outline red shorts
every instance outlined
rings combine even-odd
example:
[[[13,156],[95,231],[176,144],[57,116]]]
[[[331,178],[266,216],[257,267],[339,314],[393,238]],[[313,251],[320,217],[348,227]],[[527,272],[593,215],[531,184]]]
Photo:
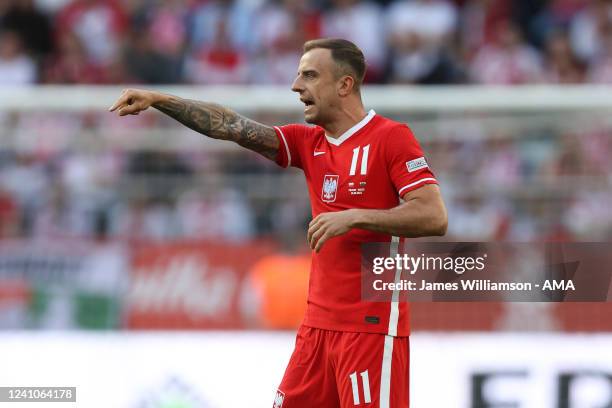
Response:
[[[405,408],[409,407],[409,337],[393,337],[382,334],[343,332],[333,331],[301,326],[297,334],[295,348],[275,398],[273,408],[331,408],[360,407]]]

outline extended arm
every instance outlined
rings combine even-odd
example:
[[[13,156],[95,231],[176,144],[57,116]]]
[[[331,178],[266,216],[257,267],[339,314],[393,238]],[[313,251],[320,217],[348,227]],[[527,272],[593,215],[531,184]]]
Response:
[[[447,213],[438,186],[433,184],[429,184],[405,194],[403,198],[405,202],[394,208],[385,210],[363,209],[353,209],[337,212],[330,212],[320,214],[310,222],[308,233],[308,239],[310,246],[318,252],[324,243],[331,238],[345,233],[354,228],[358,228],[397,236],[408,237],[438,236],[446,234],[447,224]]]
[[[184,125],[196,131],[212,138],[233,141],[242,146],[261,154],[271,160],[276,160],[279,147],[278,139],[273,128],[244,117],[229,109],[217,104],[185,99],[157,92],[133,89],[126,89],[109,110],[112,112],[117,111],[120,116],[138,114],[152,106],[167,115],[175,119]]]

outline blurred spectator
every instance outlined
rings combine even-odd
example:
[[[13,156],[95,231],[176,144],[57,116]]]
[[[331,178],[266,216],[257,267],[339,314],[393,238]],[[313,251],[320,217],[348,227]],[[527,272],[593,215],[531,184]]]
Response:
[[[541,59],[536,50],[525,42],[517,26],[511,22],[499,23],[493,42],[483,46],[476,55],[470,67],[472,78],[477,82],[485,84],[498,84],[507,85],[531,83],[540,81],[542,77]]]
[[[540,6],[545,5],[546,7],[540,11],[543,13],[547,13],[552,18],[552,26],[557,27],[567,27],[574,17],[586,7],[591,1],[579,0],[550,0],[547,5],[546,2],[541,2]]]
[[[612,164],[609,159],[612,154],[612,139],[605,126],[599,125],[598,128],[591,131],[581,133],[579,139],[581,142],[582,149],[585,153],[585,157],[590,162],[593,174],[612,174]]]
[[[100,231],[101,218],[106,216],[113,198],[116,193],[114,188],[108,190],[106,181],[118,172],[113,172],[104,156],[86,152],[79,154],[66,154],[62,159],[59,176],[61,184],[54,193],[58,195],[50,200],[55,207],[57,220],[66,221],[67,233],[72,235],[96,237],[101,233],[106,233],[106,231]]]
[[[158,51],[155,38],[147,31],[133,31],[125,48],[123,60],[130,77],[134,78],[135,82],[141,82],[151,84],[169,84],[182,82],[182,62],[180,54],[163,53]]]
[[[38,211],[47,194],[47,182],[49,175],[46,170],[45,163],[40,161],[33,154],[16,153],[11,163],[5,167],[0,175],[0,186],[13,197],[14,202],[18,205],[20,218],[18,222],[20,233],[27,237],[31,234],[35,218]]]
[[[6,2],[11,4],[3,16],[0,16],[0,25],[19,34],[23,41],[25,48],[37,57],[42,57],[47,55],[52,51],[53,47],[50,16],[42,12],[37,9],[33,0],[12,0]]]
[[[459,16],[461,23],[458,28],[458,35],[459,45],[464,58],[468,60],[486,43],[492,41],[496,27],[501,22],[507,21],[511,16],[512,11],[511,8],[512,2],[509,0],[469,0],[463,7]]]
[[[257,53],[256,67],[252,75],[253,83],[291,84],[296,75],[296,68],[299,62],[303,43],[308,40],[321,37],[321,17],[319,12],[312,8],[307,0],[273,0],[262,7],[257,14],[255,30]]]
[[[246,83],[249,75],[249,62],[247,53],[232,43],[232,31],[229,19],[222,17],[215,22],[215,37],[211,43],[203,44],[188,57],[185,68],[185,75],[187,80],[194,83],[205,84],[222,84],[226,83],[241,84]]]
[[[3,190],[0,184],[0,239],[8,237],[17,236],[19,232],[18,225],[19,216],[18,211],[19,210],[17,205],[9,192]]]
[[[231,188],[223,188],[209,196],[193,191],[189,191],[181,196],[177,203],[177,210],[183,235],[191,239],[217,239],[237,242],[251,238],[255,235],[254,216],[247,197],[238,190]]]
[[[400,83],[453,83],[459,80],[459,70],[446,51],[446,46],[456,24],[456,10],[452,4],[445,1],[435,0],[418,0],[414,1],[398,0],[391,4],[387,11],[386,22],[390,55],[389,69],[391,82]]]
[[[574,84],[584,82],[584,68],[572,50],[568,36],[562,32],[555,32],[549,36],[546,46],[546,65],[544,69],[544,77],[547,82],[563,84]]]
[[[196,8],[191,15],[190,53],[185,64],[185,77],[187,81],[201,84],[246,83],[249,76],[249,69],[248,50],[252,43],[252,10],[239,1],[231,0],[214,0]]]
[[[533,17],[522,26],[530,32],[536,46],[541,47],[557,32],[567,30],[575,16],[584,9],[588,2],[584,0],[552,0],[548,2],[520,2],[523,3],[534,3],[538,14],[530,17]]]
[[[180,238],[180,229],[179,216],[171,202],[162,202],[154,200],[140,199],[129,201],[119,214],[117,233],[121,238],[132,240],[157,241],[164,240],[168,241]]]
[[[134,177],[145,177],[143,186],[145,196],[159,202],[172,202],[179,195],[179,190],[190,183],[193,175],[193,171],[183,158],[179,155],[168,151],[136,151],[131,156],[127,162],[125,170],[128,175]]]
[[[57,16],[56,25],[58,40],[62,41],[64,36],[73,34],[77,36],[83,47],[90,62],[98,66],[107,66],[119,57],[120,46],[128,21],[120,2],[113,0],[74,0],[62,9]]]
[[[602,29],[601,47],[596,56],[593,60],[588,73],[588,81],[592,83],[601,83],[612,84],[612,22],[608,22]]]
[[[23,47],[21,39],[17,33],[13,31],[5,30],[0,32],[0,86],[14,86],[32,84],[37,80],[36,64],[32,58],[28,56]]]
[[[223,47],[241,52],[246,52],[252,44],[253,34],[253,11],[244,2],[236,0],[212,0],[209,2],[204,2],[191,13],[190,22],[191,27],[190,44],[194,52],[204,49],[209,49],[214,48],[217,42],[221,39],[224,41]]]
[[[517,150],[517,144],[510,139],[507,135],[501,134],[490,134],[486,142],[484,149],[488,152],[485,156],[480,166],[480,171],[476,178],[477,183],[494,188],[501,186],[504,188],[510,188],[518,186],[522,179],[520,154]]]
[[[524,35],[527,43],[539,48],[543,47],[545,39],[551,28],[543,24],[539,24],[538,17],[542,15],[543,11],[553,9],[555,4],[549,4],[543,1],[512,1],[512,17],[517,26]],[[556,4],[562,11],[567,6],[564,4]],[[557,3],[568,3],[568,0],[562,0],[561,2],[557,1]],[[575,0],[569,0],[570,3]]]
[[[386,26],[390,34],[392,41],[401,41],[402,37],[413,35],[417,36],[424,42],[439,46],[445,43],[452,34],[456,26],[457,14],[457,10],[453,4],[445,0],[397,0],[388,7]]]
[[[602,48],[602,37],[603,31],[612,20],[612,3],[608,0],[593,0],[585,2],[587,6],[571,20],[570,35],[573,48],[579,58],[588,62],[592,61],[597,55]]]
[[[554,175],[559,176],[580,176],[592,174],[592,170],[591,160],[587,157],[581,141],[581,136],[570,132],[558,136],[557,141],[557,146],[558,151],[552,168]]]
[[[500,232],[505,230],[505,215],[503,209],[495,202],[491,200],[487,201],[478,195],[472,195],[459,198],[449,210],[449,220],[448,231],[449,239],[454,239],[489,241],[499,239]]]
[[[300,237],[300,242],[306,245],[306,241],[302,240],[304,232],[308,227],[311,217],[309,202],[297,197],[292,199],[277,201],[273,206],[272,210],[268,212],[267,216],[271,218],[270,221],[272,231],[277,234],[284,234],[288,236]],[[295,247],[299,243],[291,242]],[[289,239],[285,238],[286,242]]]
[[[608,204],[612,198],[610,191],[594,191],[588,194],[577,195],[565,212],[564,221],[570,230],[578,239],[592,241],[599,240],[604,241],[609,240],[612,236],[612,214],[609,210]]]
[[[57,53],[44,65],[43,76],[43,82],[47,83],[68,84],[90,84],[106,82],[106,74],[104,69],[91,62],[84,49],[78,36],[73,33],[65,33],[59,40]]]
[[[188,15],[187,0],[168,0],[161,2],[151,10],[148,19],[148,34],[150,39],[154,39],[153,44],[153,48],[158,52],[172,58],[179,59],[184,51],[187,41],[187,29]]]
[[[381,80],[384,72],[384,65],[386,56],[382,10],[379,5],[368,0],[331,0],[332,8],[324,13],[322,23],[322,33],[324,37],[333,37],[344,38],[353,42],[360,47],[364,54],[367,63],[366,82],[376,82]]]
[[[212,197],[217,207],[217,222],[221,221],[222,234],[219,238],[231,241],[242,241],[254,237],[254,224],[253,215],[247,199],[243,193],[236,189],[230,188],[224,188]]]
[[[184,55],[187,44],[187,33],[188,11],[186,0],[173,0],[162,2],[157,2],[147,8],[145,3],[132,12],[132,30],[128,36],[124,59],[129,73],[136,81],[155,84],[169,84],[182,82],[182,67]]]
[[[73,0],[35,0],[36,5],[40,10],[45,12],[49,14],[55,14]]]
[[[73,213],[71,212],[70,203],[66,190],[61,182],[54,182],[49,188],[49,195],[48,199],[41,207],[35,219],[32,231],[32,236],[41,240],[73,237],[77,234],[73,226],[74,220]],[[81,237],[91,237],[91,235],[85,234]]]

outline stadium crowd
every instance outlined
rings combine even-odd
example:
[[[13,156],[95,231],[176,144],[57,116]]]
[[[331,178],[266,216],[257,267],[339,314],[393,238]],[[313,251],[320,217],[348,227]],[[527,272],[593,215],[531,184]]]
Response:
[[[298,241],[305,245],[304,232],[310,218],[306,188],[299,172],[281,170],[272,162],[227,143],[212,141],[215,151],[199,146],[200,137],[182,147],[158,150],[132,149],[118,146],[116,139],[126,137],[138,144],[138,137],[146,138],[150,132],[168,132],[169,137],[181,140],[181,132],[189,132],[162,115],[152,112],[126,121],[135,133],[126,133],[115,119],[103,113],[86,114],[30,112],[8,115],[1,125],[3,140],[11,142],[0,153],[0,238],[22,237],[37,239],[61,238],[174,240],[179,239],[220,239],[238,241],[267,236],[288,244]],[[448,240],[603,240],[612,238],[612,214],[609,210],[612,143],[611,126],[597,124],[580,133],[564,132],[553,127],[527,131],[522,129],[491,133],[476,120],[467,126],[433,129],[419,137],[442,188],[449,212]],[[284,119],[267,117],[280,124]]]
[[[364,49],[370,68],[366,76],[369,83],[475,83],[496,84],[612,82],[612,0],[552,0],[539,2],[499,0],[386,0],[372,1],[342,0],[220,0],[198,1],[3,0],[0,4],[0,86],[40,83],[67,84],[93,83],[289,84],[294,75],[303,40],[321,36],[340,36],[353,40]],[[120,122],[103,112],[86,113],[2,112],[0,120],[0,237],[55,237],[175,239],[219,238],[237,240],[272,235],[288,243],[290,236],[302,239],[309,215],[305,186],[297,173],[281,173],[274,164],[251,153],[229,149],[214,154],[203,149],[181,149],[163,152],[111,147],[97,150],[100,141],[111,146],[127,127],[145,134],[152,130],[183,131],[175,122],[155,112]],[[530,134],[518,129],[495,135],[477,120],[465,129],[432,129],[419,135],[443,190],[451,218],[447,240],[612,239],[612,214],[608,209],[612,128],[595,124],[581,133],[567,132],[560,125]],[[270,114],[259,119],[267,123],[284,123],[284,119]],[[87,134],[95,135],[89,144],[81,142]]]
[[[494,84],[612,82],[612,2],[607,0],[291,0],[5,0],[0,3],[0,86],[34,83],[90,83],[289,84],[294,76],[302,44],[305,40],[318,37],[345,37],[363,48],[369,66],[366,82],[434,84],[475,83]]]

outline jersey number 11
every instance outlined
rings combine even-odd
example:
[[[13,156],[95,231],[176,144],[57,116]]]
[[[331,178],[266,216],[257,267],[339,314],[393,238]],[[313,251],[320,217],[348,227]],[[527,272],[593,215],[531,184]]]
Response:
[[[358,160],[360,154],[361,146],[359,146],[353,149],[353,154],[351,164],[349,175],[353,177],[356,173]],[[370,145],[366,145],[368,146],[363,147],[363,154],[361,159],[360,174],[362,175],[366,175],[367,169],[368,156]]]

